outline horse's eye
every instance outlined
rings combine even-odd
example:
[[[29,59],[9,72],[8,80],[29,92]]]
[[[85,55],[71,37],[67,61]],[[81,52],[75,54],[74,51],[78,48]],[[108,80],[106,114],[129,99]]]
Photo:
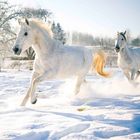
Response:
[[[123,41],[125,39],[122,38],[121,40]]]
[[[26,32],[25,31],[24,36],[27,36],[29,34]]]

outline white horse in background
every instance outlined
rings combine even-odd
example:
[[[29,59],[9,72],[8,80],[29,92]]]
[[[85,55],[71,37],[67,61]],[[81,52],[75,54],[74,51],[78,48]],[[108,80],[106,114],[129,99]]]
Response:
[[[31,98],[31,104],[35,104],[37,100],[37,97],[35,93],[36,88],[39,82],[46,79],[49,80],[53,79],[68,78],[71,76],[77,76],[77,82],[76,86],[75,93],[78,93],[80,89],[81,83],[83,82],[86,75],[91,67],[91,66],[94,67],[99,74],[105,77],[109,77],[109,73],[104,72],[103,69],[105,64],[106,58],[103,52],[99,52],[93,57],[92,51],[87,48],[83,47],[69,46],[65,46],[59,42],[53,39],[52,32],[50,28],[45,24],[40,21],[33,19],[30,20],[26,19],[23,21],[18,21],[21,26],[19,33],[14,46],[13,50],[16,55],[19,55],[26,50],[32,45],[32,47],[35,51],[36,55],[33,68],[33,73],[30,86],[25,97],[24,98],[21,104],[22,106],[25,105],[29,98],[30,96]]]
[[[125,35],[126,35],[126,30],[123,34],[123,32],[118,33],[116,42],[115,43],[115,49],[118,54],[118,65],[123,71],[125,75],[130,82],[134,83],[134,82],[138,77],[140,74],[140,47],[128,47],[127,43],[127,39]]]

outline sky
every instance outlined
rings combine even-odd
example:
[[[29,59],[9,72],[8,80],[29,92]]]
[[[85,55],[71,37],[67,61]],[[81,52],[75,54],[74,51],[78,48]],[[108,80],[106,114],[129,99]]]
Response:
[[[140,0],[9,0],[10,3],[15,4],[22,5],[20,6],[27,7],[44,8],[49,10],[53,13],[53,17],[54,21],[59,22],[64,30],[67,31],[75,31],[87,33],[91,34],[94,36],[102,36],[113,37],[115,36],[117,31],[123,31],[127,29],[128,30],[129,29],[132,36],[136,37],[136,36],[140,35]]]

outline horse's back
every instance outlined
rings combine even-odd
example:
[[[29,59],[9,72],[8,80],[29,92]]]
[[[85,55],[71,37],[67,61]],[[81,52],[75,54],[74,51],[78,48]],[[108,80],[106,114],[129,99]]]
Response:
[[[135,62],[136,63],[138,68],[140,69],[140,48],[138,47],[133,47],[135,48],[131,48],[131,49],[133,53],[133,57],[132,58]]]
[[[59,69],[58,74],[61,75],[61,74],[65,77],[67,77],[69,75],[77,75],[81,73],[87,73],[90,67],[90,66],[92,59],[92,53],[90,51],[83,47],[71,46],[62,46],[64,47],[60,47],[58,51],[57,49],[57,54],[59,57]]]

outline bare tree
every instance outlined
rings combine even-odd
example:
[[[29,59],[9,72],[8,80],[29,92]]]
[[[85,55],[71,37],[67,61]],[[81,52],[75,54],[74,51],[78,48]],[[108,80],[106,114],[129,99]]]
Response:
[[[11,26],[11,20],[18,16],[18,14],[20,13],[16,12],[15,7],[17,6],[13,6],[9,5],[7,1],[0,1],[0,67],[2,67],[4,60],[4,59],[9,51],[10,51],[9,46],[11,46],[11,42],[12,44],[13,42],[16,38],[16,35]]]
[[[18,16],[19,13],[15,11],[15,6],[10,6],[7,1],[2,1],[4,2],[0,2],[0,41],[1,43],[5,43],[15,39],[16,35],[12,29],[10,23],[11,19],[12,19]]]
[[[37,8],[39,9],[33,8],[23,8],[20,10],[20,14],[21,12],[23,17],[32,18],[36,18],[46,21],[44,22],[48,22],[51,18],[52,13],[48,10],[47,9]]]

